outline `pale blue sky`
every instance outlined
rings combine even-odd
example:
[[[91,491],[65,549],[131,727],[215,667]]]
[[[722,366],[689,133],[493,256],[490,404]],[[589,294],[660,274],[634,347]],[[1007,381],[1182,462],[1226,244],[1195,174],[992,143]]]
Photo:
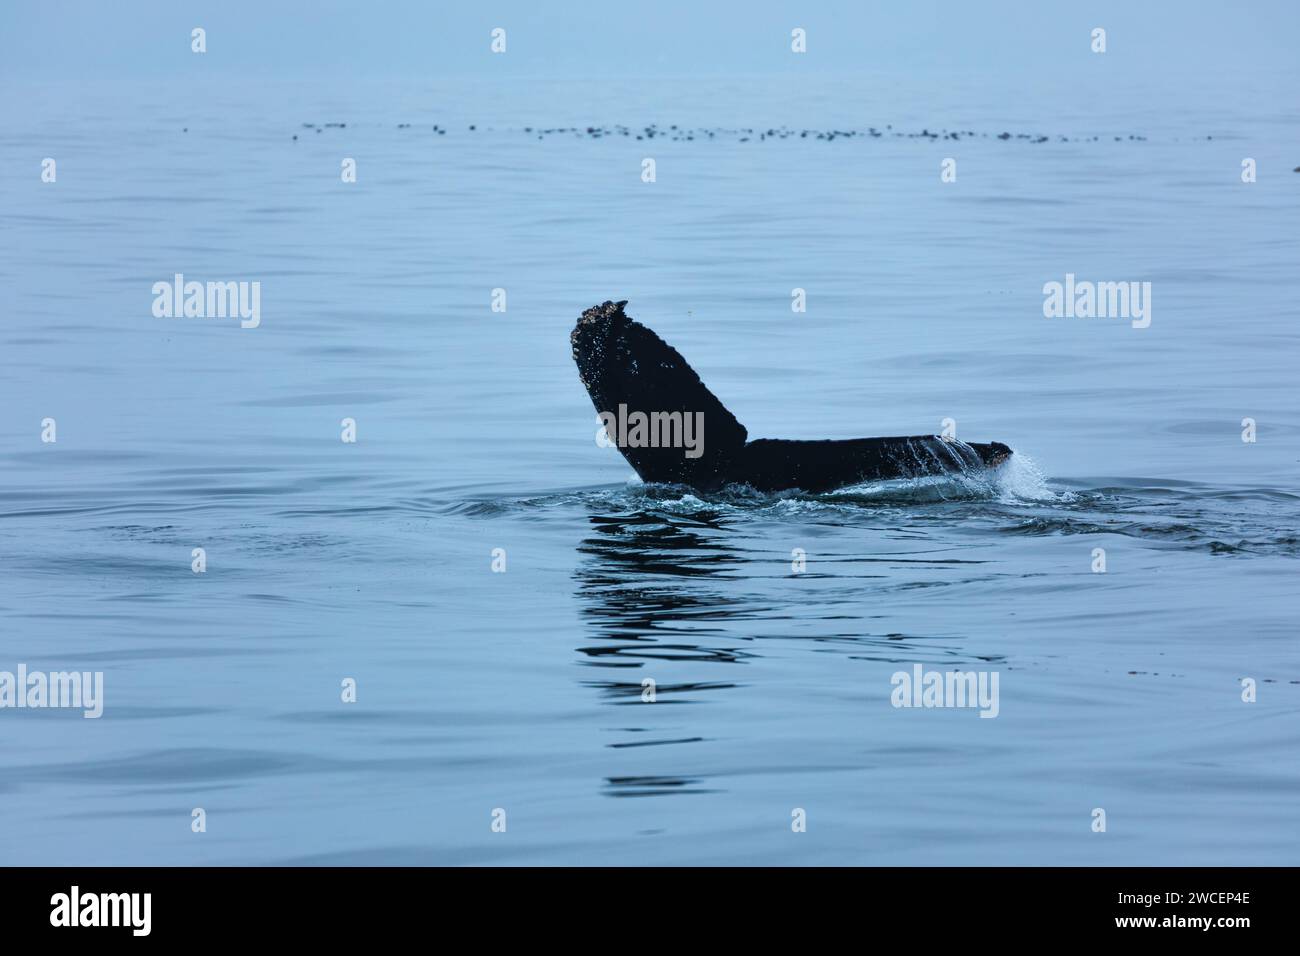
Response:
[[[335,76],[472,74],[476,72],[666,74],[725,72],[955,70],[1002,76],[1087,69],[1089,30],[1098,25],[1108,30],[1108,68],[1183,77],[1219,76],[1230,85],[1246,70],[1296,70],[1300,3],[1265,0],[1244,5],[1224,2],[1136,2],[1073,3],[1015,0],[982,4],[925,0],[809,4],[760,0],[723,4],[668,0],[639,3],[440,3],[423,0],[287,3],[241,0],[210,2],[72,0],[55,3],[0,4],[0,74],[14,79],[53,81],[186,73],[199,67],[189,51],[189,31],[196,25],[207,29],[209,50],[200,67],[208,72]],[[789,53],[789,31],[797,25],[808,29],[809,53],[801,58]],[[508,29],[508,55],[489,54],[489,31],[497,25]]]

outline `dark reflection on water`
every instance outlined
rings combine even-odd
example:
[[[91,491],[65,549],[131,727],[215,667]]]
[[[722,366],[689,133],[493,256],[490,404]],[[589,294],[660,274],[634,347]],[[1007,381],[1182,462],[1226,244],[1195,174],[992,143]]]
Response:
[[[697,778],[665,776],[630,776],[607,778],[607,795],[618,797],[631,797],[714,793],[719,791],[697,785],[701,782]]]
[[[722,585],[749,560],[725,538],[729,527],[718,514],[700,513],[688,519],[649,512],[636,512],[625,515],[592,514],[589,520],[596,530],[577,549],[585,556],[575,575],[582,616],[602,643],[577,648],[591,666],[635,667],[645,659],[742,661],[752,653],[708,641],[678,639],[724,633],[727,620],[755,613],[753,606]]]
[[[752,650],[739,648],[727,625],[734,620],[754,617],[756,606],[728,582],[741,580],[749,558],[735,542],[729,520],[717,512],[699,511],[687,517],[634,509],[625,513],[589,513],[593,533],[577,547],[583,558],[575,574],[580,613],[594,640],[576,648],[582,665],[636,671],[634,680],[587,680],[583,684],[600,691],[606,704],[646,706],[645,667],[662,661],[690,665],[742,664],[757,656]],[[602,793],[617,797],[714,793],[695,775],[662,773],[606,776]],[[653,707],[697,703],[703,695],[744,686],[734,681],[701,678],[655,680]],[[660,733],[643,728],[624,728],[631,737],[606,744],[613,750],[624,750],[698,744],[706,738],[674,724],[674,730]]]
[[[622,515],[592,514],[589,519],[597,533],[578,548],[581,553],[598,557],[612,574],[629,572],[684,576],[712,576],[733,568],[743,559],[719,537],[705,537],[704,531],[725,532],[729,525],[720,512],[696,512],[687,517],[641,511]]]

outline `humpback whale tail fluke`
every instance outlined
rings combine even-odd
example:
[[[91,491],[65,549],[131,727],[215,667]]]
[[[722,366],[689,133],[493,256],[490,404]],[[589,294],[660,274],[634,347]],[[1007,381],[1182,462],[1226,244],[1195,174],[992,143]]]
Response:
[[[644,481],[683,484],[706,491],[730,483],[747,484],[762,492],[797,488],[816,493],[860,482],[951,473],[1001,464],[1013,451],[1002,443],[972,444],[931,436],[812,441],[765,439],[749,441],[747,430],[710,391],[681,355],[647,327],[626,316],[623,302],[607,301],[582,313],[571,335],[572,352],[582,380],[610,438]]]
[[[606,431],[642,479],[648,482],[679,483],[701,488],[717,487],[744,450],[748,432],[706,387],[684,358],[649,328],[630,319],[622,310],[626,302],[606,302],[583,312],[570,336],[574,360],[598,414],[613,417]],[[627,420],[637,412],[647,417],[638,437],[636,423]],[[689,424],[697,448],[684,448],[685,431]],[[680,440],[675,444],[670,438],[676,421]],[[657,413],[669,417],[657,419],[660,427],[650,417]],[[660,440],[666,424],[669,441]]]

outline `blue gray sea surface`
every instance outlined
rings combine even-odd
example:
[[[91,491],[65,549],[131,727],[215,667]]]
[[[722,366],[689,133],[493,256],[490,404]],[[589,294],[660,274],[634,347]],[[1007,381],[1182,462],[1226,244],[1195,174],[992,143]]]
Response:
[[[0,710],[0,863],[21,864],[521,863],[1012,864],[1296,864],[1300,847],[1300,746],[1297,211],[1300,120],[1291,79],[1206,77],[1204,88],[1089,89],[861,76],[328,84],[177,82],[73,89],[42,83],[8,98],[1,140],[0,667],[104,672],[103,718],[68,710]],[[754,437],[831,438],[934,433],[951,417],[961,439],[1008,442],[1016,457],[992,475],[857,487],[829,495],[694,492],[639,484],[615,449],[596,447],[597,420],[569,355],[568,333],[582,309],[612,297],[679,349]],[[891,674],[914,667],[999,673],[1000,714],[891,706]],[[152,316],[153,285],[178,273],[196,281],[260,281],[262,322]],[[1151,322],[1043,317],[1044,283],[1078,280],[1151,282]],[[40,182],[41,158],[57,158],[57,183]],[[880,137],[799,135],[876,128]],[[1244,157],[1257,160],[1258,182],[1240,181]],[[956,158],[956,182],[940,182],[943,159]]]

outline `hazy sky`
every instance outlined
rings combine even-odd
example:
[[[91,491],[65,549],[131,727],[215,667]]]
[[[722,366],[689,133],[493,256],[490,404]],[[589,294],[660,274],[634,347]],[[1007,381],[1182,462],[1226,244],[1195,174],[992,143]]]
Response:
[[[838,3],[780,2],[706,3],[701,0],[649,0],[639,3],[448,3],[429,0],[276,2],[241,0],[202,3],[155,0],[31,2],[0,3],[0,75],[16,80],[49,81],[178,74],[195,68],[188,41],[193,26],[208,30],[204,71],[315,76],[438,75],[490,72],[646,75],[724,72],[947,70],[1014,76],[1085,68],[1091,28],[1107,28],[1108,68],[1235,82],[1245,70],[1297,70],[1300,6],[1295,0],[1137,2],[1069,3],[1059,0],[852,2]],[[497,26],[507,29],[507,55],[489,53],[489,32]],[[808,30],[807,55],[792,56],[789,46],[792,27]]]

